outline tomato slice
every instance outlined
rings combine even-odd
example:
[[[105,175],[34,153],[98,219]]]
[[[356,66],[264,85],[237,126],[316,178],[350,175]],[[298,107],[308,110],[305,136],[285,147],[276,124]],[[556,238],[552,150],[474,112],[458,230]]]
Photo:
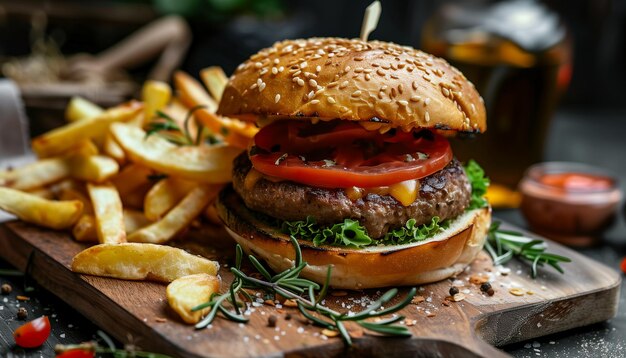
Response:
[[[87,350],[81,349],[73,349],[58,354],[57,353],[56,358],[94,358],[95,356],[95,352]]]
[[[14,338],[17,345],[23,348],[33,348],[41,346],[49,337],[51,330],[50,322],[47,316],[42,316],[27,323],[17,328],[14,332]]]
[[[384,134],[374,131],[368,131],[357,123],[341,121],[324,122],[317,124],[302,122],[279,121],[262,128],[255,137],[255,146],[251,149],[250,158],[255,169],[264,174],[281,178],[316,187],[333,188],[360,187],[364,188],[386,186],[408,180],[422,178],[442,169],[452,160],[452,152],[448,141],[442,136],[426,130],[408,133],[398,130],[392,130]]]

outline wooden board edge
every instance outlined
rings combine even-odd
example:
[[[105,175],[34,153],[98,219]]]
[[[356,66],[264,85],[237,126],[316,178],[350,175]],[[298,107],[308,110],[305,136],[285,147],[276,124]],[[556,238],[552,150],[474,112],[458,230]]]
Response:
[[[0,251],[8,262],[23,272],[27,270],[33,280],[93,322],[97,321],[99,326],[121,342],[126,341],[128,332],[137,337],[142,337],[150,341],[150,349],[176,357],[182,356],[202,358],[176,345],[120,306],[107,296],[103,294],[94,286],[85,282],[81,275],[71,272],[68,267],[52,259],[25,240],[20,240],[21,245],[11,245],[10,240],[19,238],[5,225],[0,223]],[[96,316],[96,312],[106,310],[112,314]],[[129,318],[126,322],[114,319],[121,316]],[[85,291],[78,291],[72,287],[82,287]],[[44,261],[47,261],[45,270],[41,269]]]

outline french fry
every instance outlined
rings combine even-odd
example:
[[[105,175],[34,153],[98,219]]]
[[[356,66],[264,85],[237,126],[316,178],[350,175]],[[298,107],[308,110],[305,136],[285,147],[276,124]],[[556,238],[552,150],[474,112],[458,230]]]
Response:
[[[95,155],[90,156],[74,156],[68,159],[69,161],[69,165],[72,177],[76,179],[97,183],[102,183],[118,173],[119,169],[118,163],[114,160],[107,156]]]
[[[164,243],[168,241],[193,221],[202,211],[207,204],[216,197],[222,185],[200,185],[191,190],[185,197],[160,220],[129,235],[128,241],[133,242],[158,243]]]
[[[145,197],[143,206],[144,208],[145,217],[153,221],[159,220],[165,214],[173,207],[189,192],[198,184],[194,182],[173,177],[169,177],[158,182],[149,190]]]
[[[124,208],[123,212],[124,216],[124,220],[127,234],[131,234],[136,231],[153,223],[146,217],[142,211]]]
[[[207,109],[199,109],[193,113],[212,133],[223,135],[226,142],[241,149],[245,149],[258,130],[254,125],[216,115],[217,104],[206,91],[199,82],[184,72],[178,71],[174,74],[174,81],[181,101],[190,108],[202,105],[207,106]]]
[[[169,305],[173,310],[179,314],[183,321],[189,324],[195,324],[210,311],[210,307],[196,311],[192,311],[193,308],[203,303],[210,301],[212,293],[219,293],[221,281],[219,277],[203,273],[180,277],[173,281],[167,286],[166,295]]]
[[[231,180],[232,161],[242,150],[225,145],[207,146],[177,146],[162,138],[154,135],[147,138],[144,130],[122,123],[116,123],[111,126],[111,131],[117,141],[122,147],[132,161],[153,169],[158,172],[191,180],[207,183],[225,183]]]
[[[114,159],[119,163],[117,164],[124,165],[126,162],[126,156],[123,150],[119,145],[113,138],[113,136],[109,133],[107,133],[104,140],[103,145],[103,150],[105,154]]]
[[[19,190],[31,190],[37,188],[43,187],[62,180],[70,175],[70,169],[64,158],[51,158],[38,161],[19,168],[8,170],[0,171],[0,187],[3,186]]]
[[[99,150],[97,145],[90,139],[84,139],[79,142],[74,146],[69,149],[63,153],[66,157],[77,156],[85,156],[98,155],[100,151]]]
[[[228,79],[224,72],[222,68],[218,66],[211,66],[200,71],[200,76],[204,84],[207,88],[214,99],[218,102],[221,102],[222,94],[228,82]]]
[[[94,103],[83,98],[78,96],[76,96],[71,98],[66,109],[65,113],[65,117],[68,122],[73,122],[84,119],[88,118],[92,118],[101,115],[104,111],[103,109]]]
[[[123,169],[120,173],[110,180],[114,184],[122,198],[136,191],[141,187],[149,183],[148,177],[153,174],[152,170],[141,165],[137,164],[130,164]]]
[[[59,200],[67,201],[72,200],[77,200],[83,202],[83,214],[93,214],[93,207],[84,187],[80,187],[77,185],[73,185],[61,189],[58,195]]]
[[[81,242],[98,242],[98,237],[96,220],[93,214],[83,214],[80,218],[76,223],[72,229],[72,234],[75,240]]]
[[[85,139],[90,139],[99,137],[105,134],[107,129],[111,123],[128,120],[142,110],[143,106],[140,102],[133,101],[110,109],[95,117],[73,122],[44,134],[33,139],[32,144],[32,148],[37,155],[42,158],[49,157],[61,154],[75,146]]]
[[[39,197],[44,199],[53,200],[56,198],[55,192],[52,190],[48,188],[34,188],[36,189],[32,189],[25,191],[28,193]]]
[[[0,209],[4,210],[15,215],[22,220],[28,222],[45,227],[56,229],[64,229],[70,227],[78,220],[82,213],[83,206],[80,201],[53,201],[41,198],[35,195],[22,192],[14,189],[4,188],[0,188]]]
[[[171,282],[181,277],[193,274],[204,273],[212,275],[216,275],[219,268],[219,263],[201,257],[190,254],[183,250],[169,246],[161,245],[134,243],[124,243],[120,244],[103,244],[95,245],[77,254],[73,259],[71,267],[74,272],[93,275],[111,277],[129,280],[150,280],[162,282]]]
[[[144,113],[146,122],[152,120],[155,116],[157,111],[163,110],[171,100],[171,94],[172,92],[170,87],[167,83],[149,80],[144,83],[142,90],[142,100],[145,104]]]
[[[96,226],[99,243],[116,244],[126,242],[126,235],[122,207],[122,203],[119,195],[115,187],[110,184],[99,185],[87,184],[87,190],[92,203],[96,220]]]
[[[74,226],[72,232],[75,240],[83,242],[98,242],[98,238],[96,220],[93,214],[83,214]],[[125,227],[127,234],[129,234],[137,230],[150,224],[151,222],[145,217],[141,211],[134,210],[125,208],[123,211]]]

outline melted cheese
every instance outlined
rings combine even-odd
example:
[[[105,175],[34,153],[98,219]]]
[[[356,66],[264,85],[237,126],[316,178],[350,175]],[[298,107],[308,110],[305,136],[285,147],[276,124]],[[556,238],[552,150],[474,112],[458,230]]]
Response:
[[[408,180],[389,186],[366,188],[351,187],[345,189],[346,196],[353,201],[361,199],[371,193],[382,196],[389,195],[393,197],[401,203],[402,205],[407,206],[411,205],[418,197],[420,185],[419,184],[419,180]]]

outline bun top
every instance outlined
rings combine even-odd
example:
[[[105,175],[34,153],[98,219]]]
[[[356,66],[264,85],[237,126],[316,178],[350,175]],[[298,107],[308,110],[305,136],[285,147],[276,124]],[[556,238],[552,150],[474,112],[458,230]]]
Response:
[[[415,128],[431,128],[473,132],[484,132],[486,128],[486,115],[483,101],[473,85],[455,68],[442,59],[412,48],[386,42],[336,38],[313,38],[304,40],[288,40],[276,43],[271,47],[262,50],[240,65],[231,77],[224,91],[218,110],[219,114],[251,121],[264,117],[288,118],[292,120],[318,118],[323,120],[338,119],[373,122],[409,130]]]

